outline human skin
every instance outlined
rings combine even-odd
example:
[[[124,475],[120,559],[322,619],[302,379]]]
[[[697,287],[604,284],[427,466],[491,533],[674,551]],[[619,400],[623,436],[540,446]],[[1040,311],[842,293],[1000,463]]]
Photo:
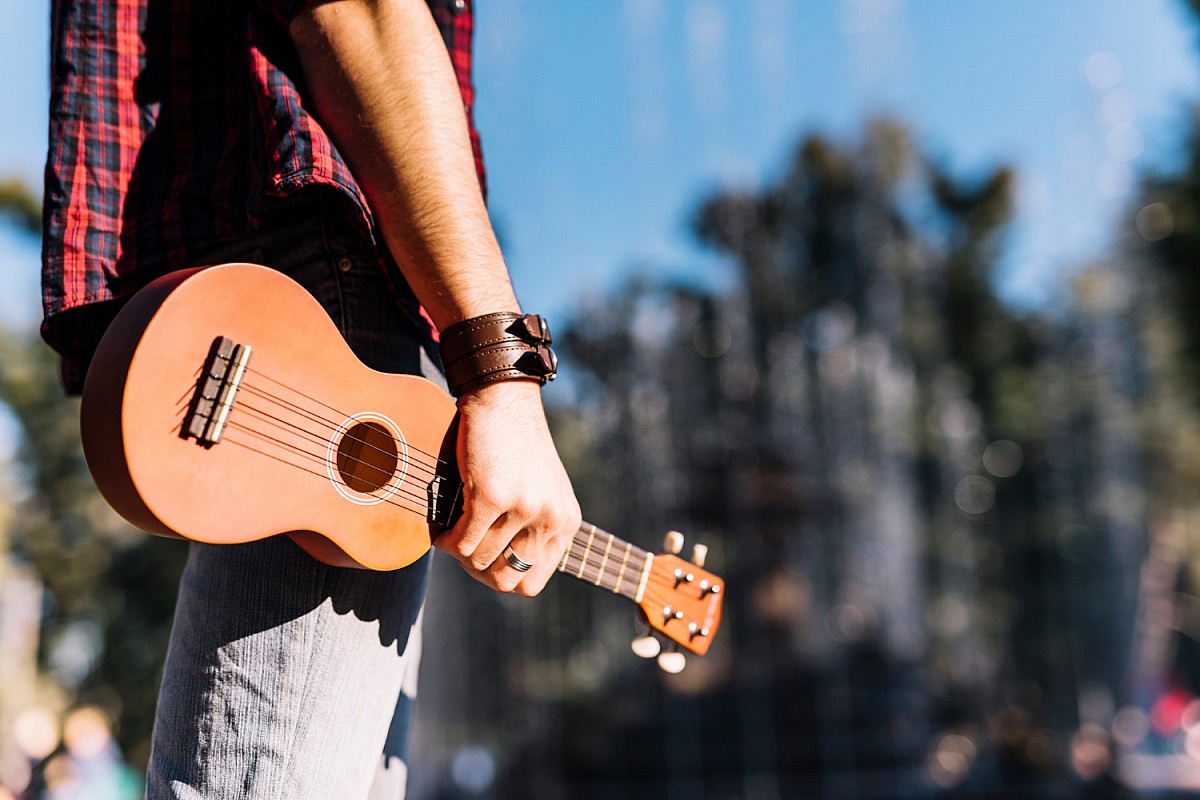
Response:
[[[289,27],[304,70],[314,115],[336,144],[362,188],[388,248],[420,301],[440,329],[485,313],[520,309],[486,211],[476,174],[462,100],[448,52],[424,0],[316,0],[300,7]],[[441,535],[434,545],[456,557],[471,575],[496,590],[534,596],[546,585],[580,524],[579,505],[548,431],[538,383],[512,379],[484,386],[458,398],[460,421],[457,451],[464,492],[464,513],[453,529]],[[520,558],[535,565],[526,574],[514,570],[500,555],[509,543]]]

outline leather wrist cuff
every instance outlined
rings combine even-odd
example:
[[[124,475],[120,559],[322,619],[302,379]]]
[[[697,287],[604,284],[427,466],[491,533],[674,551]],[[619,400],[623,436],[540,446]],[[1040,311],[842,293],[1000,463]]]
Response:
[[[498,381],[516,379],[535,380],[540,384],[555,378],[558,360],[550,347],[552,337],[545,319],[538,315],[523,315],[513,312],[498,312],[473,318],[451,326],[442,332],[439,348],[451,393],[457,397],[467,392]]]

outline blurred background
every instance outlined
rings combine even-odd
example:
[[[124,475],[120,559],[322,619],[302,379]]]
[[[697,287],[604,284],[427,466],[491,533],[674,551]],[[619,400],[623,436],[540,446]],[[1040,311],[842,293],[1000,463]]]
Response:
[[[670,528],[710,547],[708,567],[729,579],[724,624],[709,654],[673,676],[629,651],[638,626],[626,601],[563,577],[534,601],[492,594],[442,560],[432,586],[410,777],[410,798],[1183,798],[1200,791],[1200,97],[1200,1],[1077,0],[964,3],[947,0],[629,0],[602,3],[478,0],[476,45],[479,124],[490,169],[490,203],[524,306],[551,317],[564,359],[563,377],[546,390],[557,438],[588,519],[652,551]],[[52,355],[36,338],[40,167],[45,151],[47,4],[0,0],[0,275],[0,797],[117,798],[138,796],[183,546],[130,530],[97,497],[78,451],[77,402],[60,398]]]

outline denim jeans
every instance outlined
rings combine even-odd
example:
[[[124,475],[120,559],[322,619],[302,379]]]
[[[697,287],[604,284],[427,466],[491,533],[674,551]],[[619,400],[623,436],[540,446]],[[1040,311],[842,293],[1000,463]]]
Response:
[[[404,760],[421,647],[421,611],[431,555],[402,570],[387,573],[325,566],[309,556],[285,536],[242,545],[191,544],[181,583],[157,710],[147,781],[148,798],[332,798],[337,800],[403,798],[407,769]],[[330,314],[361,361],[378,370],[421,374],[441,382],[429,341],[397,306],[367,241],[351,224],[340,196],[328,190],[306,190],[265,215],[259,236],[206,249],[199,263],[247,261],[274,266],[306,286]]]

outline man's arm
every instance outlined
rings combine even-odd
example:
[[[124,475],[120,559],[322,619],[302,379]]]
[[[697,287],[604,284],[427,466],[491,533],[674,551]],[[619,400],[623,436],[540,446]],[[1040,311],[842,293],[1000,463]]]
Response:
[[[424,0],[316,0],[305,5],[292,20],[290,31],[305,71],[315,115],[339,148],[362,187],[388,247],[417,296],[440,328],[487,312],[519,310],[504,261],[486,213],[475,170],[463,106],[450,58]],[[540,591],[551,576],[580,521],[578,504],[547,429],[538,385],[531,381],[504,381],[486,386],[460,397],[459,466],[465,486],[464,515],[453,529],[439,538],[437,546],[455,555],[471,574],[496,589],[532,595]],[[499,556],[509,542],[520,558],[535,565],[527,574],[515,571]]]

